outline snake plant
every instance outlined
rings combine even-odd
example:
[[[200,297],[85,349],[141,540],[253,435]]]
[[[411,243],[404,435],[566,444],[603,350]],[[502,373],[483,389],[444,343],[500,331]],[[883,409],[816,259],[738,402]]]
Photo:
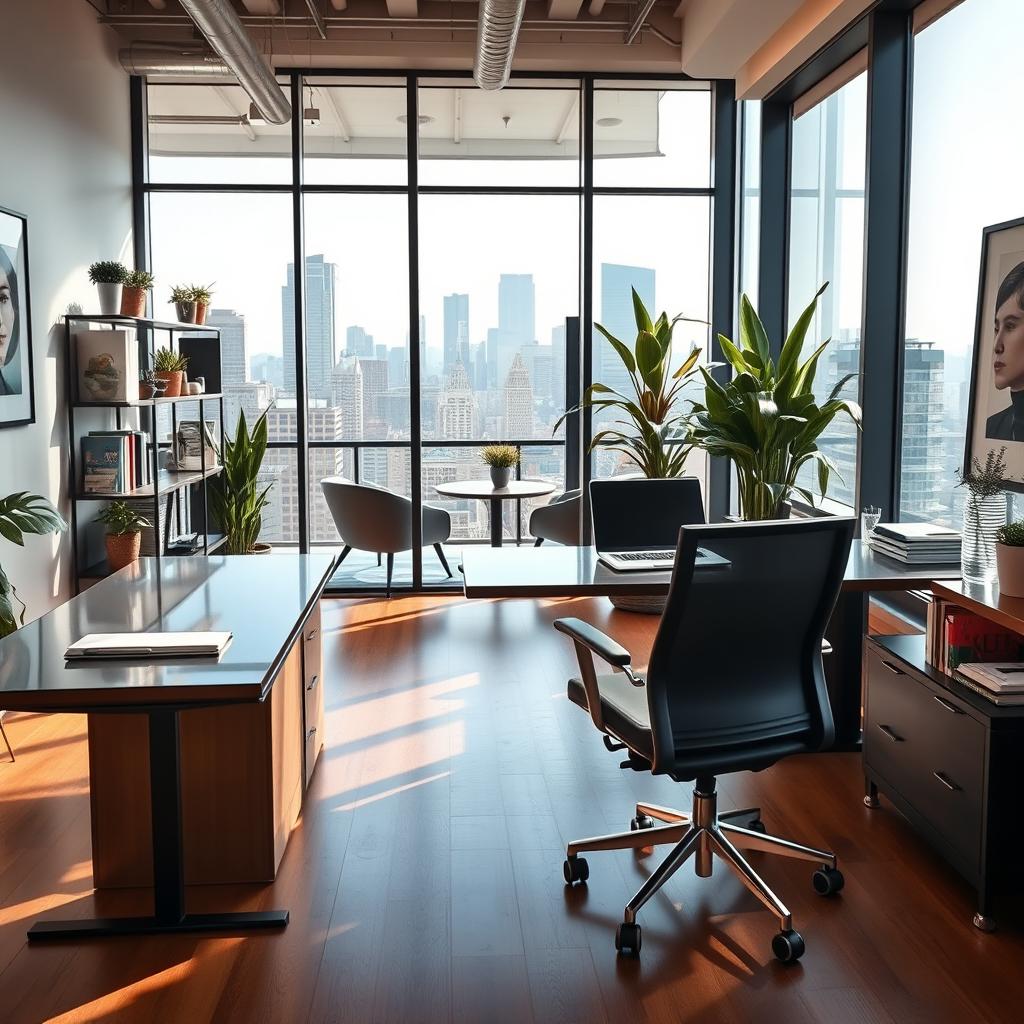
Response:
[[[673,329],[679,321],[707,323],[677,314],[671,321],[663,311],[655,323],[637,292],[631,289],[637,335],[632,347],[614,336],[600,324],[594,325],[608,341],[626,368],[634,394],[625,395],[600,382],[590,385],[578,406],[567,411],[555,425],[555,430],[567,416],[588,407],[615,410],[629,418],[614,420],[615,426],[600,430],[592,439],[589,451],[604,447],[623,454],[649,478],[677,477],[683,473],[686,458],[694,446],[690,441],[686,415],[678,408],[681,390],[694,378],[701,348],[693,348],[676,372],[670,372]]]
[[[240,411],[234,440],[225,436],[219,455],[222,466],[222,473],[215,478],[210,489],[211,503],[216,518],[226,536],[225,549],[229,554],[247,554],[252,552],[258,540],[262,526],[262,511],[269,502],[267,495],[273,484],[269,484],[261,492],[258,478],[268,443],[267,410],[262,412],[249,432],[244,411]]]
[[[66,529],[67,524],[54,506],[44,497],[26,492],[18,492],[0,500],[0,536],[19,546],[24,546],[24,534],[41,535],[60,532]],[[25,606],[18,596],[15,588],[0,566],[0,638],[8,635],[24,624]]]
[[[741,300],[739,345],[719,334],[721,348],[734,373],[728,383],[719,383],[704,367],[705,390],[704,403],[695,403],[692,419],[692,436],[695,443],[711,455],[732,459],[737,475],[741,516],[746,520],[778,519],[784,504],[795,493],[812,503],[812,494],[796,481],[800,470],[807,464],[816,464],[819,491],[824,497],[831,473],[837,472],[834,462],[817,447],[818,438],[838,415],[848,416],[859,429],[862,412],[856,403],[839,398],[842,388],[856,374],[848,374],[838,381],[826,400],[820,404],[812,391],[819,360],[829,341],[824,341],[801,363],[805,340],[827,282],[799,317],[781,349],[777,362],[771,358],[769,340],[760,318],[745,294]]]

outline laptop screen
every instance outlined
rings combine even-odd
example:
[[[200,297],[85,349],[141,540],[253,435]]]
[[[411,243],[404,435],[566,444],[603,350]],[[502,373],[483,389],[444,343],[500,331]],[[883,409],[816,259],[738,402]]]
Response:
[[[595,547],[600,551],[635,550],[653,548],[676,549],[680,526],[705,523],[700,484],[696,477],[668,479],[604,479],[590,481],[590,491]]]

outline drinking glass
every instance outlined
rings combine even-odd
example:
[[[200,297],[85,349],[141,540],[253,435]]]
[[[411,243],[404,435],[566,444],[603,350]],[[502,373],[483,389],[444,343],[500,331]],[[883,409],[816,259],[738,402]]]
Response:
[[[882,511],[880,507],[868,505],[864,507],[861,514],[861,536],[864,540],[868,539],[880,521]]]

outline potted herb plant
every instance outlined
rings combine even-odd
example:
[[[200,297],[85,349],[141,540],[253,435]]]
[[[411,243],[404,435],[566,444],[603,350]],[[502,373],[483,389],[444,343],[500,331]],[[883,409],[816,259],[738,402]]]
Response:
[[[97,517],[97,521],[104,524],[107,528],[105,540],[108,564],[111,571],[115,572],[136,561],[140,553],[142,529],[151,527],[151,523],[123,501],[112,501]]]
[[[176,317],[179,323],[197,323],[197,306],[192,286],[174,286],[171,291],[170,301],[174,304]]]
[[[153,370],[147,370],[140,375],[139,386],[139,395],[140,399],[150,399],[156,397],[162,397],[166,390],[168,380],[159,378]]]
[[[188,358],[168,347],[162,347],[155,352],[153,369],[155,377],[166,382],[164,397],[180,397],[182,390],[182,384]]]
[[[483,447],[481,451],[481,460],[490,467],[490,476],[493,486],[499,489],[507,487],[513,469],[519,464],[520,458],[519,450],[511,445],[497,444]]]
[[[195,322],[200,325],[205,324],[207,315],[212,301],[212,291],[213,283],[209,285],[203,286],[192,286],[191,291],[192,297],[196,305],[196,317]]]
[[[264,409],[249,432],[244,411],[240,412],[234,439],[225,436],[219,455],[223,472],[210,483],[211,508],[226,537],[225,551],[230,554],[268,553],[271,549],[269,545],[258,541],[262,526],[262,511],[269,502],[267,495],[273,484],[260,488],[259,476],[268,441],[267,413]]]
[[[990,450],[984,464],[974,457],[971,469],[959,473],[959,485],[968,489],[968,495],[964,506],[961,551],[962,578],[966,583],[987,584],[994,580],[997,572],[996,553],[997,534],[1006,522],[1005,478],[1007,470],[1005,459],[1006,445],[998,451]]]
[[[120,311],[122,298],[122,286],[128,272],[124,264],[117,261],[98,261],[90,265],[88,272],[90,281],[97,286],[100,314],[107,316],[117,315]]]
[[[42,496],[19,491],[0,500],[0,536],[19,546],[24,546],[24,535],[44,535],[62,532],[67,528],[67,524],[52,503]],[[14,586],[0,565],[0,638],[7,636],[23,625],[26,608],[18,596]]]
[[[615,422],[634,426],[629,432],[612,427],[598,431],[592,440],[589,451],[605,446],[622,454],[648,478],[676,477],[683,474],[686,459],[693,446],[689,438],[687,418],[678,406],[682,391],[694,376],[701,349],[694,348],[676,371],[670,371],[674,325],[681,321],[702,323],[706,321],[678,315],[670,320],[663,311],[655,322],[634,288],[632,298],[637,334],[632,347],[620,340],[599,324],[594,324],[612,346],[627,370],[633,394],[623,394],[603,383],[592,383],[577,407],[566,412],[555,425],[555,430],[567,416],[584,408],[611,409],[629,418]]]
[[[1024,597],[1024,520],[1020,520],[1001,526],[997,532],[996,554],[999,589],[1001,595],[1016,597]]]
[[[121,309],[121,315],[135,317],[145,317],[147,306],[147,291],[152,288],[155,282],[154,276],[149,271],[134,270],[127,273],[124,279],[122,290]]]
[[[858,404],[838,397],[853,373],[839,380],[824,401],[819,402],[813,389],[818,362],[829,341],[819,344],[805,361],[801,361],[806,336],[826,283],[794,324],[775,361],[764,326],[746,295],[741,300],[739,345],[719,334],[719,343],[734,373],[729,381],[721,384],[706,368],[700,368],[705,380],[704,402],[693,405],[692,436],[695,443],[710,455],[731,459],[736,471],[741,518],[748,521],[783,518],[793,493],[812,503],[811,491],[797,482],[799,472],[806,464],[816,466],[818,489],[824,497],[831,473],[836,472],[835,463],[818,448],[818,439],[837,416],[846,416],[860,429],[861,411]]]

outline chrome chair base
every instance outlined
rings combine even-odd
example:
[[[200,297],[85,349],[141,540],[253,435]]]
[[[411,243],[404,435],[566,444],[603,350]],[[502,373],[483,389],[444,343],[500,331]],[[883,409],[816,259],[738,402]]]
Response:
[[[842,889],[843,879],[834,854],[759,831],[758,809],[747,809],[718,814],[716,792],[704,793],[694,789],[692,814],[639,801],[630,831],[569,842],[564,870],[567,884],[586,881],[590,870],[580,853],[595,851],[634,849],[673,844],[673,848],[625,907],[623,924],[619,926],[615,942],[619,951],[640,952],[640,929],[636,922],[637,913],[683,864],[693,858],[698,877],[711,877],[714,857],[721,859],[777,920],[780,930],[772,944],[775,955],[783,961],[797,960],[805,950],[801,935],[793,930],[791,912],[746,860],[741,851],[753,851],[779,855],[820,864],[813,881],[816,892],[828,896]],[[737,825],[736,820],[748,820],[753,827]]]
[[[0,718],[0,736],[3,740],[12,764],[16,759],[12,747],[3,724],[2,718]]]

